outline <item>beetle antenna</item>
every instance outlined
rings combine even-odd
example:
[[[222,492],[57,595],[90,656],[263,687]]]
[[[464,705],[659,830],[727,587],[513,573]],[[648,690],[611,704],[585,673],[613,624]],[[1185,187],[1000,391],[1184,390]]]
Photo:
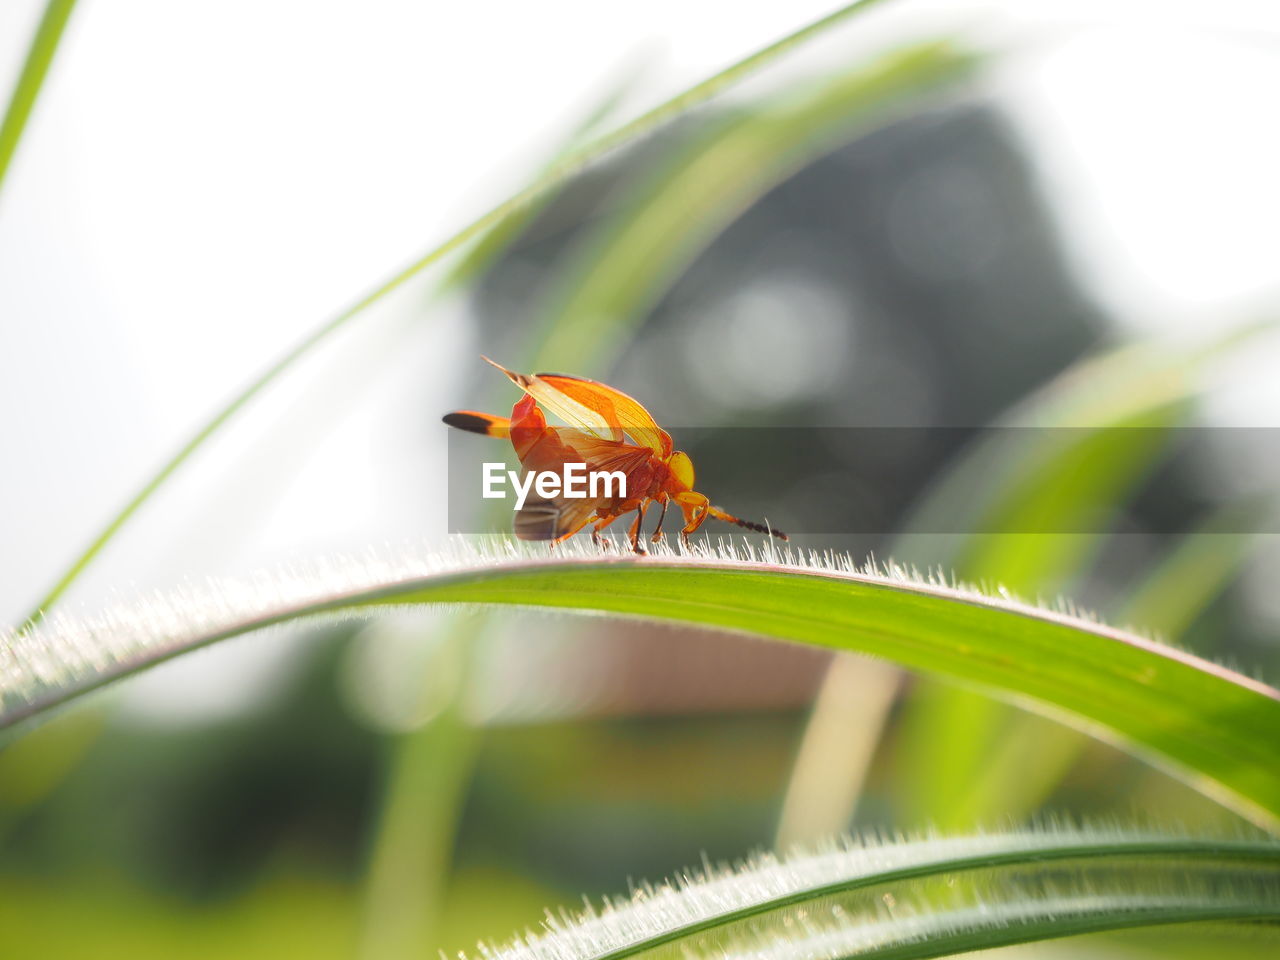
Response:
[[[751,531],[770,535],[784,541],[789,541],[788,534],[764,524],[742,519],[710,506],[709,511],[712,516]]]
[[[787,542],[789,538],[787,534],[764,524],[740,519],[735,519],[736,525],[755,532],[767,534]]]

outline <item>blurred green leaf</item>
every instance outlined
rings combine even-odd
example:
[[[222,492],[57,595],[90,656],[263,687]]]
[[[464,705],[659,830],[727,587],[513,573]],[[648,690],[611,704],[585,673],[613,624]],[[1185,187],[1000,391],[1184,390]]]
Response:
[[[951,823],[978,823],[999,817],[1016,822],[1034,813],[1061,782],[1091,742],[1077,731],[1020,713],[1005,716],[999,732],[985,743],[981,775],[957,783],[947,807]],[[1148,575],[1121,609],[1116,622],[1137,625],[1171,639],[1177,639],[1236,577],[1259,538],[1257,534],[1219,534],[1223,519],[1232,518],[1229,527],[1238,527],[1238,513],[1247,508],[1255,519],[1259,512],[1257,506],[1234,504],[1219,511],[1197,530],[1186,535]]]
[[[193,901],[137,884],[112,872],[94,876],[32,875],[0,878],[0,919],[4,922],[5,956],[55,958],[59,960],[212,960],[271,960],[299,956],[312,960],[351,960],[357,940],[358,915],[349,885],[324,876],[313,863],[292,861],[286,854],[241,895],[212,901]],[[497,929],[511,929],[540,917],[547,902],[563,896],[493,866],[463,868],[452,880],[445,902],[446,917],[438,944],[452,946],[451,954]]]
[[[104,723],[103,712],[91,709],[56,718],[0,752],[0,835],[4,831],[12,817],[42,800],[76,765],[101,733]]]
[[[52,957],[64,960],[166,960],[180,955],[185,960],[274,960],[286,956],[304,956],[312,960],[347,960],[354,940],[354,919],[350,899],[341,885],[295,869],[292,874],[270,876],[257,886],[253,895],[217,905],[176,903],[171,897],[157,897],[114,876],[107,880],[28,877],[18,882],[0,882],[0,915],[4,922],[6,955]]]
[[[560,193],[553,188],[531,202],[522,210],[512,214],[478,240],[449,273],[441,285],[445,289],[464,286],[483,273],[502,255],[545,207]],[[556,165],[582,147],[615,112],[636,79],[636,71],[632,70],[622,75],[593,105],[570,132],[561,148],[534,180],[539,180],[553,170]]]
[[[7,172],[56,52],[64,30],[75,6],[75,0],[50,0],[47,4],[14,89],[0,129],[0,188]]]
[[[1180,638],[1208,607],[1236,578],[1253,552],[1265,538],[1258,531],[1265,529],[1264,516],[1272,508],[1269,502],[1228,503],[1179,541],[1135,588],[1116,614],[1117,622],[1134,625],[1171,640]],[[1222,532],[1222,530],[1247,530],[1252,532]]]
[[[441,637],[441,645],[431,660],[423,684],[446,676],[445,689],[437,689],[437,712],[416,729],[392,737],[390,767],[371,846],[370,860],[364,887],[360,956],[369,959],[418,955],[437,941],[459,818],[470,781],[480,734],[463,717],[463,693],[467,682],[475,634],[483,622],[473,617],[470,624],[450,621]]]
[[[603,334],[630,332],[652,304],[706,245],[765,192],[827,151],[901,113],[905,107],[967,75],[976,60],[947,42],[930,42],[885,55],[866,66],[823,82],[819,88],[791,102],[753,107],[718,119],[708,132],[680,148],[626,192],[620,210],[582,240],[532,339],[537,346],[533,368],[586,369],[601,362],[591,343]]]
[[[995,426],[1018,428],[985,434],[938,478],[912,515],[894,548],[895,556],[926,556],[930,563],[952,566],[969,579],[994,578],[1011,589],[1034,591],[1058,586],[1096,546],[1097,535],[991,533],[966,539],[939,538],[926,531],[955,528],[956,516],[972,518],[975,529],[1006,531],[1044,529],[1043,518],[1062,528],[1105,528],[1105,521],[1160,455],[1161,433],[1184,421],[1192,399],[1201,391],[1204,373],[1214,361],[1273,326],[1260,324],[1196,343],[1138,342],[1080,361],[1012,408]]]
[[[1193,345],[1134,344],[1077,365],[1012,410],[1003,422],[1029,428],[980,444],[942,478],[910,526],[927,531],[939,516],[958,509],[986,518],[981,529],[997,531],[1036,529],[1039,518],[1098,531],[1090,534],[1043,534],[988,533],[961,542],[952,558],[957,575],[973,582],[1000,585],[1032,595],[1060,596],[1069,577],[1079,572],[1105,540],[1110,518],[1163,455],[1163,441],[1185,418],[1208,364],[1271,328],[1271,324],[1254,324]],[[930,822],[943,829],[963,829],[999,816],[1023,816],[1032,796],[1046,796],[1055,772],[1066,772],[1062,756],[1038,742],[1047,725],[1034,722],[995,745],[1018,716],[999,703],[968,690],[929,684],[918,685],[903,715],[898,744],[899,804],[904,824]],[[1023,804],[997,787],[1017,782],[1023,786]],[[936,805],[935,797],[968,796],[971,801]],[[1071,734],[1044,734],[1056,743],[1070,741]]]
[[[957,518],[970,518],[977,530],[1035,529],[1046,515],[1066,526],[1106,530],[1105,520],[1160,455],[1161,430],[1180,422],[1208,364],[1273,326],[1265,323],[1246,326],[1205,342],[1187,344],[1137,343],[1080,361],[1013,408],[998,425],[1019,428],[985,434],[941,475],[908,520],[906,531],[894,541],[893,556],[958,570],[968,580],[1051,597],[1096,549],[1104,534],[999,533],[943,538],[926,531],[955,528]],[[966,792],[981,776],[999,778],[995,765],[1033,763],[1037,760],[991,750],[992,741],[1010,714],[1003,705],[968,689],[921,682],[898,724],[895,809],[900,823],[971,827],[970,811],[939,799]],[[859,783],[871,755],[862,750],[838,752],[796,768],[783,812],[815,808],[803,798],[831,782]],[[828,672],[800,749],[801,757],[843,702],[863,696],[860,664],[836,662]],[[842,805],[826,805],[822,823],[780,822],[779,836],[823,836],[848,827],[857,797]],[[983,809],[984,817],[1005,812]]]

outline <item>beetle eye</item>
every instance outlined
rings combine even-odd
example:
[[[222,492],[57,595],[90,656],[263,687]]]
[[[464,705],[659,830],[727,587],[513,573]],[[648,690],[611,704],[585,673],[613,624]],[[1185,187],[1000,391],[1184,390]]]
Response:
[[[694,485],[694,468],[688,455],[681,451],[676,451],[667,459],[667,464],[677,482],[691,490]]]

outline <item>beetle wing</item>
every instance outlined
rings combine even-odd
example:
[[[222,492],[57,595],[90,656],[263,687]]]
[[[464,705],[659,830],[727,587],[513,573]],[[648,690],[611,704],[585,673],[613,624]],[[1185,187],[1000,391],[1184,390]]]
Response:
[[[633,477],[644,487],[648,486],[647,468],[652,456],[651,448],[593,437],[572,429],[548,428],[547,433],[558,443],[542,445],[521,462],[526,470],[547,470],[562,471],[564,463],[584,463],[588,471],[620,471],[627,477],[626,490],[633,491]],[[574,534],[602,510],[643,493],[638,491],[625,497],[565,497],[541,498],[531,489],[529,497],[515,516],[514,527],[517,538],[527,540],[559,540]]]
[[[653,456],[653,452],[649,447],[597,438],[569,429],[555,430],[566,447],[572,450],[575,456],[567,459],[586,464],[588,471],[620,471],[629,476],[647,466]]]
[[[596,381],[553,373],[526,375],[510,371],[486,357],[486,361],[501,370],[520,388],[573,427],[607,440],[620,441],[627,435],[641,445],[665,459],[672,451],[672,440],[639,402],[623,392]]]
[[[643,405],[625,393],[600,382],[561,374],[543,373],[534,375],[533,379],[570,403],[590,410],[604,422],[619,427],[635,441],[665,459],[672,451],[671,436],[662,429]],[[543,401],[550,409],[557,409],[549,402]]]
[[[590,521],[604,501],[597,499],[539,498],[532,494],[515,514],[513,529],[517,539],[535,541],[560,540],[570,536]]]

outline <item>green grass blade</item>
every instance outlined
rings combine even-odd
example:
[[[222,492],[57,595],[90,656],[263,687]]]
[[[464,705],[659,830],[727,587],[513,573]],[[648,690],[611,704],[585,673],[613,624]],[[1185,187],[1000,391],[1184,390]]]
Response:
[[[931,562],[958,566],[965,577],[996,576],[1013,589],[1036,590],[1060,585],[1063,577],[1077,571],[1082,548],[1065,537],[1005,538],[1016,547],[1032,539],[1048,545],[1047,554],[1018,562],[998,553],[997,534],[974,537],[966,541],[940,541],[923,531],[955,528],[956,516],[972,518],[975,526],[989,531],[1036,529],[1035,518],[1057,510],[1054,519],[1063,525],[1079,517],[1105,517],[1160,451],[1156,449],[1131,450],[1122,431],[1130,427],[1143,428],[1136,439],[1157,439],[1161,427],[1171,428],[1184,420],[1188,404],[1202,391],[1204,373],[1214,363],[1272,326],[1258,325],[1196,344],[1135,343],[1080,361],[1010,410],[997,425],[1029,428],[983,438],[944,472],[916,508],[895,548],[895,554],[928,556]],[[1083,478],[1094,487],[1052,481],[1065,470],[1106,464],[1112,458],[1119,458],[1117,468],[1087,471],[1104,474],[1099,479]],[[1010,582],[1014,566],[1026,566],[1018,582]],[[1063,443],[1057,428],[1072,428]]]
[[[1205,610],[1236,578],[1249,558],[1267,538],[1258,531],[1265,529],[1265,513],[1272,508],[1267,502],[1230,503],[1217,511],[1199,528],[1185,536],[1138,585],[1122,605],[1115,618],[1120,623],[1135,624],[1167,638],[1177,639],[1187,631]],[[1220,532],[1224,530],[1253,532]]]
[[[979,823],[1000,816],[1006,822],[1015,822],[1033,814],[1060,784],[1090,743],[1076,730],[1014,712],[986,748],[982,775],[959,784],[949,800],[947,815],[951,823]],[[1228,528],[1239,528],[1239,518],[1261,519],[1259,505],[1232,504],[1215,513],[1202,528],[1186,535],[1137,587],[1133,595],[1122,605],[1115,621],[1124,624],[1141,624],[1144,629],[1174,640],[1180,637],[1235,578],[1261,537],[1247,533],[1216,533],[1225,521]]]
[[[879,0],[855,0],[743,59],[561,159],[537,181],[494,208],[417,259],[335,315],[274,362],[196,432],[121,509],[66,570],[30,613],[27,624],[35,624],[50,610],[118,532],[151,497],[203,444],[282,374],[338,330],[433,265],[521,213],[540,198],[627,143],[640,138],[707,101],[787,53],[876,4]]]
[[[404,604],[476,604],[615,614],[730,630],[878,656],[922,672],[962,682],[1071,723],[1144,758],[1262,826],[1280,827],[1280,690],[1172,648],[1084,619],[901,574],[857,571],[846,558],[829,564],[820,557],[748,560],[709,551],[697,557],[661,552],[647,559],[605,558],[585,548],[562,547],[555,556],[523,555],[514,542],[499,540],[496,553],[475,552],[339,570],[205,595],[185,594],[82,622],[58,615],[26,635],[0,637],[0,727],[12,725],[122,676],[225,638],[310,615],[358,615]]]
[[[904,824],[934,822],[943,830],[964,829],[994,816],[1017,815],[1011,798],[994,789],[997,784],[1020,782],[1032,796],[1054,772],[1066,769],[1043,763],[1050,755],[1033,744],[1048,725],[1038,723],[1024,731],[1010,731],[1021,719],[1015,710],[974,692],[945,685],[922,684],[914,690],[903,713],[897,765],[902,774],[898,801]],[[1136,436],[1150,442],[1130,442],[1123,431],[1099,431],[1068,454],[1038,458],[1034,451],[1026,450],[1024,463],[1033,465],[1009,492],[1009,507],[1000,509],[1012,530],[1023,529],[1020,518],[1036,515],[1076,518],[1086,509],[1113,511],[1157,461],[1162,445],[1155,441],[1161,431],[1143,428]],[[979,582],[1005,582],[1004,569],[1013,588],[1052,595],[1060,592],[1062,582],[1084,567],[1106,538],[1099,518],[1099,531],[1088,534],[996,534],[974,537],[956,562],[961,575]],[[955,803],[937,804],[938,796],[981,794],[999,807]],[[1023,749],[1011,749],[1016,741]]]
[[[1258,323],[1202,343],[1176,346],[1159,343],[1132,344],[1079,362],[1015,407],[1003,420],[1004,425],[1035,428],[982,439],[957,459],[927,493],[893,546],[893,555],[904,559],[927,558],[929,564],[958,569],[966,579],[1000,583],[1031,594],[1056,595],[1064,578],[1079,569],[1103,535],[976,535],[966,538],[939,538],[924,531],[954,528],[956,518],[967,518],[987,529],[1014,528],[1051,507],[1066,524],[1111,508],[1135,484],[1158,451],[1127,443],[1115,428],[1145,423],[1144,438],[1158,438],[1157,426],[1173,424],[1198,390],[1201,373],[1213,360],[1273,326]],[[922,682],[897,727],[899,789],[894,806],[903,825],[973,826],[957,805],[936,803],[938,797],[968,791],[979,776],[990,776],[1004,755],[992,751],[991,742],[1009,715],[1003,706],[970,690]],[[785,837],[824,836],[848,828],[856,805],[856,793],[845,803],[821,802],[829,783],[856,784],[863,780],[870,751],[834,753],[796,766],[778,832]],[[812,757],[814,743],[851,698],[863,698],[863,672],[854,664],[837,662],[828,670],[797,756]],[[1096,428],[1072,434],[1073,444],[1053,444],[1054,427]],[[822,810],[821,821],[797,822],[793,812]],[[1088,477],[1086,484],[1063,483],[1062,478]]]
[[[715,236],[767,191],[821,155],[890,119],[970,73],[976,59],[947,42],[933,41],[887,54],[853,71],[832,78],[805,95],[719,119],[709,132],[682,146],[626,191],[618,212],[584,238],[557,290],[551,296],[533,340],[539,345],[533,369],[588,369],[601,361],[591,343],[603,330],[629,334],[663,293]]]
[[[446,690],[439,692],[440,710],[418,729],[400,733],[389,741],[390,765],[373,837],[363,895],[359,957],[368,960],[419,955],[436,940],[459,821],[472,773],[481,735],[463,717],[463,700],[472,658],[473,640],[482,623],[473,616],[468,623],[449,622],[440,648],[432,658],[422,684],[439,683],[439,676],[452,678]]]
[[[955,561],[959,575],[980,583],[1001,583],[1032,595],[1058,595],[1065,580],[1085,566],[1106,538],[1106,522],[1160,459],[1171,427],[1180,418],[1176,409],[1137,411],[1120,408],[1114,412],[1119,416],[1061,449],[1033,441],[988,459],[989,474],[999,474],[1001,465],[1010,468],[1002,502],[989,506],[986,529],[1015,531],[1035,528],[1038,518],[1054,518],[1066,524],[1097,524],[1092,533],[988,534],[971,537]],[[1022,781],[1042,783],[1057,768],[1041,764],[1049,755],[1032,749],[1030,757],[992,747],[1004,731],[1021,719],[1016,711],[975,692],[948,685],[920,684],[903,709],[896,765],[902,776],[896,803],[904,824],[933,823],[942,830],[964,829],[1008,813],[1000,794],[985,793],[999,808],[938,801],[941,796],[972,795],[999,781],[1015,781],[1032,767],[1042,775]],[[1035,724],[1034,732],[1042,732],[1047,725]]]
[[[1034,529],[1036,516],[1094,526],[1094,533],[1017,535],[995,533],[969,537],[952,557],[958,575],[974,582],[996,582],[1031,595],[1058,595],[1082,571],[1106,539],[1106,518],[1115,512],[1164,454],[1164,440],[1184,419],[1209,365],[1270,328],[1256,323],[1193,345],[1135,344],[1079,364],[1013,410],[1005,422],[1048,428],[1027,431],[1028,441],[1002,451],[983,444],[943,478],[916,518],[917,529],[925,529],[978,489],[986,499],[970,508],[985,515],[984,530]],[[1020,783],[1028,796],[1044,794],[1054,773],[1066,772],[1051,749],[1039,750],[1037,734],[1059,743],[1073,740],[1071,733],[1047,733],[1048,725],[1034,722],[1025,730],[1012,730],[1021,718],[1002,704],[955,687],[921,683],[903,713],[898,765],[905,773],[898,798],[905,824],[930,822],[942,829],[965,829],[1013,811],[1014,801],[992,789],[1001,783]],[[986,798],[980,803],[935,804],[934,797],[955,794],[975,799],[975,791]],[[1072,444],[1057,447],[1055,427],[1084,427],[1071,433]]]
[[[2,189],[5,177],[56,52],[64,30],[75,6],[75,0],[49,0],[46,6],[0,127],[0,187]]]
[[[522,210],[508,217],[477,241],[450,271],[441,283],[441,288],[447,290],[464,287],[485,272],[558,195],[558,190],[550,189],[531,202]],[[586,144],[613,115],[637,76],[633,69],[618,79],[576,123],[560,148],[553,154],[535,179],[541,179],[561,161]]]
[[[602,908],[552,917],[542,935],[528,934],[501,948],[480,948],[486,960],[621,960],[644,956],[809,958],[878,957],[926,957],[1083,933],[1208,919],[1249,921],[1275,918],[1280,910],[1280,852],[1273,841],[1199,839],[1139,832],[1052,830],[1043,832],[885,843],[865,841],[831,845],[818,853],[759,858],[738,868],[708,867],[660,885],[640,885],[629,899],[606,901]]]

